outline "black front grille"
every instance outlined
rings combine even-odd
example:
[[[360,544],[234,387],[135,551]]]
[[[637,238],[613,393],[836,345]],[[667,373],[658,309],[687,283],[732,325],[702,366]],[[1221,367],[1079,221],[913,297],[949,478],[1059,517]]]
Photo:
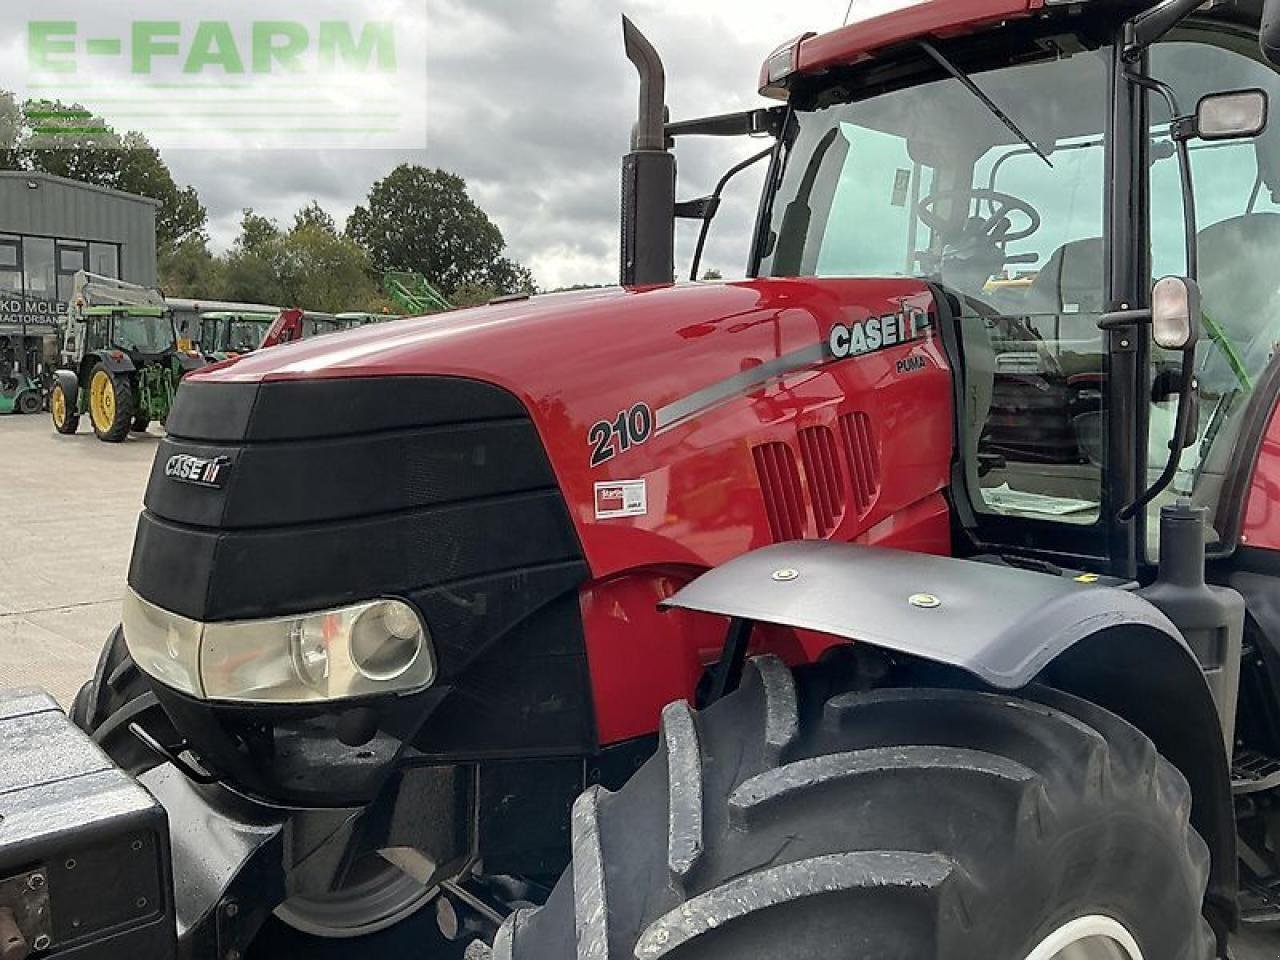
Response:
[[[514,397],[491,385],[449,378],[384,378],[262,384],[189,384],[183,387],[154,465],[134,548],[129,584],[158,606],[204,622],[303,613],[379,595],[402,595],[504,571],[581,561],[581,553],[565,505],[532,422]],[[204,487],[167,476],[170,459],[181,455],[221,461],[221,487]]]
[[[515,757],[587,753],[595,746],[593,713],[577,590],[588,574],[572,521],[534,425],[518,399],[493,385],[442,376],[267,383],[187,383],[181,388],[153,469],[134,547],[128,582],[138,594],[162,608],[205,622],[254,619],[312,612],[385,596],[403,597],[419,609],[430,631],[439,669],[436,685],[421,694],[374,704],[380,730],[398,744],[412,743],[418,754],[448,762],[491,756]],[[248,792],[287,802],[342,803],[370,795],[389,771],[360,758],[371,754],[335,743],[337,716],[325,706],[298,708],[201,704],[162,688],[156,690],[178,729],[202,756]],[[222,459],[218,486],[201,486],[167,475],[170,458]]]

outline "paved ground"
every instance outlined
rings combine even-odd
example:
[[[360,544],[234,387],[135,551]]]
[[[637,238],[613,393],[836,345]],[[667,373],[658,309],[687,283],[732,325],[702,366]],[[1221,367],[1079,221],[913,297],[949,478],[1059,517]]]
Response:
[[[65,707],[93,669],[107,632],[117,623],[135,524],[161,428],[116,445],[99,443],[84,421],[76,437],[56,436],[47,415],[0,417],[0,687],[35,684],[47,688]]]
[[[107,633],[117,622],[134,529],[160,430],[158,426],[119,445],[100,444],[84,423],[77,437],[55,436],[47,415],[30,417],[0,416],[0,631],[0,688],[22,685],[44,686],[66,707],[91,673]],[[1235,960],[1280,960],[1280,934],[1256,935],[1236,945]]]

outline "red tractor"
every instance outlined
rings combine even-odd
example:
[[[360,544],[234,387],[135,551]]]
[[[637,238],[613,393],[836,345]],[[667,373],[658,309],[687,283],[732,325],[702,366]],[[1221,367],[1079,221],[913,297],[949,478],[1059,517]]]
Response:
[[[1233,929],[1280,920],[1280,280],[1280,125],[1267,112],[1280,87],[1280,4],[1255,0],[920,0],[876,5],[839,31],[789,42],[767,58],[761,86],[774,108],[668,123],[660,58],[630,25],[626,45],[641,74],[641,112],[624,170],[622,289],[508,302],[282,346],[188,377],[176,400],[137,531],[123,618],[72,716],[147,792],[83,745],[38,696],[0,700],[0,839],[0,930],[55,954],[94,944],[100,957],[447,957],[461,952],[522,960],[875,957],[1023,960],[1201,960],[1224,956]],[[745,282],[672,285],[675,217],[713,218],[720,195],[677,204],[673,140],[698,135],[772,138]]]

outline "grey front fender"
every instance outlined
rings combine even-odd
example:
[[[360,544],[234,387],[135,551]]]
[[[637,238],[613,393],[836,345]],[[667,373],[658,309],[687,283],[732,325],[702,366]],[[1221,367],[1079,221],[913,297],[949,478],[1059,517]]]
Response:
[[[822,541],[803,541],[777,545],[745,554],[705,574],[669,599],[664,605],[822,632],[960,668],[998,689],[1015,690],[1027,685],[1055,658],[1086,637],[1119,625],[1139,626],[1162,635],[1194,663],[1194,657],[1174,625],[1153,606],[1132,593],[1020,569],[872,547]]]
[[[1014,691],[1039,681],[1097,703],[1140,728],[1186,777],[1193,791],[1192,822],[1211,849],[1212,867],[1208,899],[1223,928],[1236,918],[1236,850],[1229,766],[1216,707],[1198,661],[1175,625],[1152,605],[1132,592],[1005,566],[827,541],[802,541],[771,546],[741,556],[705,574],[664,602],[663,606],[815,631],[959,669],[997,690]]]

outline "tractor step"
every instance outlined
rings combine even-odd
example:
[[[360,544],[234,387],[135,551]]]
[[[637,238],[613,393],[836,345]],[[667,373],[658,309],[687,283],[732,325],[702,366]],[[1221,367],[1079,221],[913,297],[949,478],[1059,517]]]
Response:
[[[1237,796],[1258,793],[1280,786],[1280,760],[1252,750],[1238,750],[1233,758],[1232,771],[1232,793]]]

